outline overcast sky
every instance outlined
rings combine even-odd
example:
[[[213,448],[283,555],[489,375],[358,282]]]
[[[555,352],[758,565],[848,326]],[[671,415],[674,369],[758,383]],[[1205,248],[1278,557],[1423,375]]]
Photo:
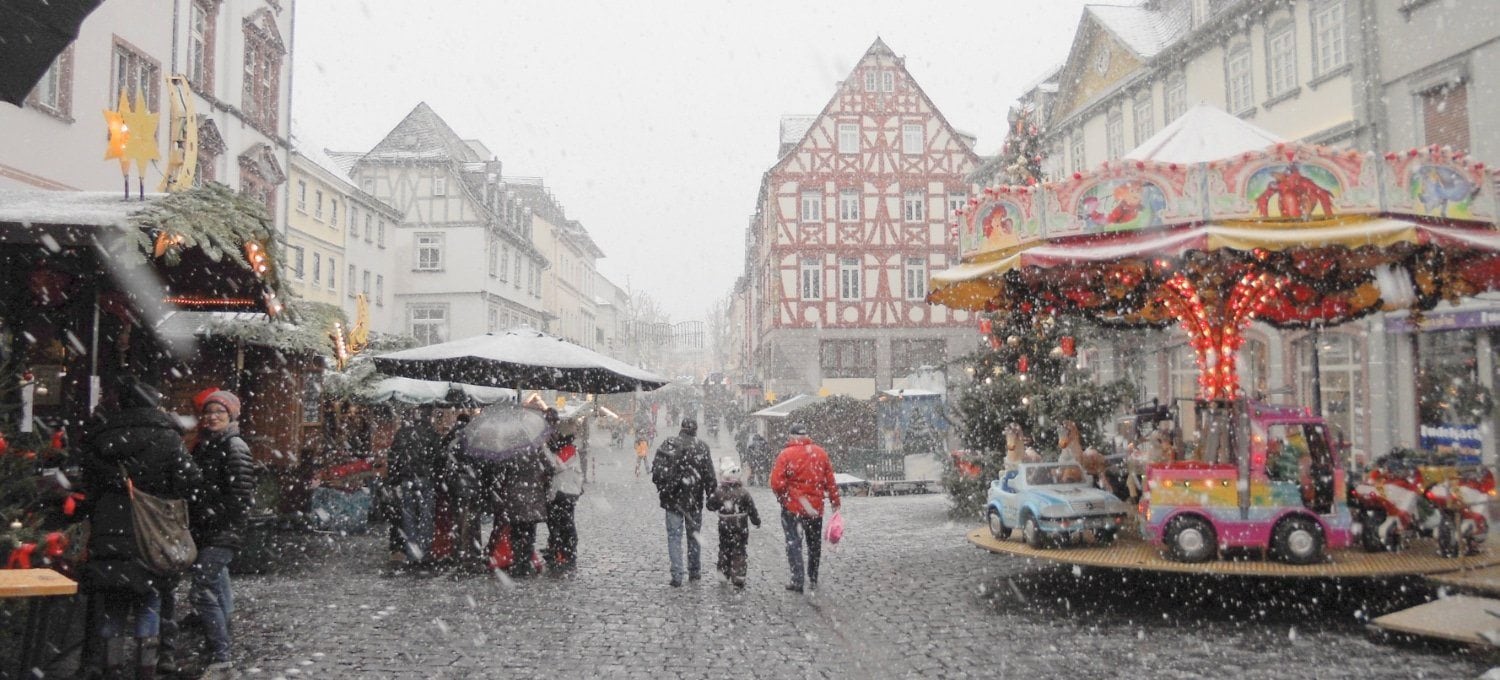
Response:
[[[641,0],[612,2],[477,0],[304,0],[296,5],[293,113],[300,136],[329,149],[367,151],[419,102],[424,100],[464,138],[479,138],[502,160],[506,175],[542,177],[572,219],[580,220],[607,255],[599,269],[619,285],[649,292],[675,320],[702,319],[714,301],[727,295],[743,266],[744,229],[755,205],[761,175],[776,159],[779,120],[783,114],[817,114],[877,36],[906,60],[906,67],[953,126],[978,136],[978,153],[991,155],[1003,140],[1006,110],[1027,85],[1065,58],[1084,3],[1080,0],[867,1],[821,2],[770,0],[743,2]]]

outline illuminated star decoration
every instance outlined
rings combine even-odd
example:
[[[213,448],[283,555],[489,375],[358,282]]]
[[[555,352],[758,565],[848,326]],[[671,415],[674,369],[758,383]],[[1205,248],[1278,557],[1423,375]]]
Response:
[[[147,162],[161,158],[155,140],[159,117],[158,113],[147,111],[141,93],[137,94],[134,107],[121,112],[126,128],[133,132],[127,136],[125,141],[124,158],[137,162],[137,175],[144,178]]]
[[[103,113],[106,120],[108,135],[106,151],[104,156],[104,160],[119,159],[121,166],[122,174],[128,174],[128,161],[125,156],[125,150],[129,135],[129,129],[124,121],[123,112],[129,111],[129,103],[122,89],[116,110],[104,110]]]

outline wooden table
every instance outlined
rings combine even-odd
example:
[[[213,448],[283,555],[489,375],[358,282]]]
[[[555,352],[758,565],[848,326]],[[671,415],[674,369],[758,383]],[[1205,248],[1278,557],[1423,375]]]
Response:
[[[0,569],[0,598],[32,598],[28,607],[21,652],[18,656],[17,677],[28,677],[39,662],[39,640],[42,621],[42,598],[75,595],[79,589],[76,582],[51,569]]]
[[[72,595],[77,593],[77,586],[76,582],[51,569],[0,569],[0,599],[13,598]]]

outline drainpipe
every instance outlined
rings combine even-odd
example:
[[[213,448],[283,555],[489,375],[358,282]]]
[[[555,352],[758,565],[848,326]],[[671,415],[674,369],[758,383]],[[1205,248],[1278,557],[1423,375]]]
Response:
[[[169,74],[174,74],[178,73],[178,58],[179,22],[181,5],[180,2],[173,1],[173,6],[171,43],[170,66]]]
[[[289,224],[290,206],[290,173],[291,169],[290,160],[291,148],[293,104],[296,26],[296,0],[291,0],[289,6],[290,13],[287,63],[286,130],[287,145],[283,150],[283,166],[287,172],[286,190],[282,192],[282,222],[278,229],[282,234],[284,243]]]

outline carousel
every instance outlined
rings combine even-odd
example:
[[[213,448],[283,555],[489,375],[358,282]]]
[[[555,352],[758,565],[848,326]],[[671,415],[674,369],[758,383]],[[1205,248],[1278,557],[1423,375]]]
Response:
[[[1203,424],[1198,443],[1146,468],[1141,503],[1099,532],[1088,531],[1099,519],[1058,515],[1059,489],[1026,488],[1026,472],[1008,471],[991,484],[989,526],[969,534],[972,543],[996,552],[1101,567],[1273,576],[1369,576],[1440,573],[1500,563],[1500,556],[1483,548],[1483,510],[1453,511],[1454,558],[1439,556],[1415,530],[1411,540],[1372,545],[1364,530],[1393,531],[1383,514],[1376,525],[1350,503],[1339,447],[1329,445],[1326,427],[1310,409],[1265,405],[1248,398],[1241,385],[1238,359],[1246,330],[1254,320],[1278,329],[1326,328],[1381,312],[1406,311],[1415,317],[1437,306],[1500,288],[1500,234],[1497,230],[1496,173],[1464,154],[1437,147],[1379,154],[1283,141],[1213,107],[1197,107],[1120,160],[1055,181],[1027,186],[994,186],[981,190],[958,216],[962,263],[933,277],[929,302],[966,310],[1035,316],[1071,315],[1114,328],[1182,328],[1197,362],[1196,403]],[[1065,537],[1092,533],[1110,539],[1070,548]],[[1467,485],[1488,498],[1495,497],[1493,476]],[[1277,479],[1278,458],[1292,459],[1290,478]],[[1445,481],[1455,499],[1465,490],[1456,476]]]

